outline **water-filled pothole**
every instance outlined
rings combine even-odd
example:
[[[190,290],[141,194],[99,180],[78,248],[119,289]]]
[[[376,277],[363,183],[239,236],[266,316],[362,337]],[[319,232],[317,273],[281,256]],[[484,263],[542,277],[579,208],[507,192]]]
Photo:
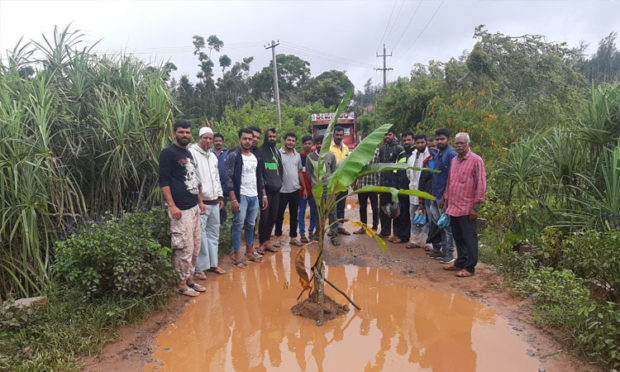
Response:
[[[292,315],[290,311],[301,289],[292,266],[294,251],[267,256],[264,264],[255,264],[244,270],[236,269],[207,283],[207,292],[196,299],[192,299],[179,319],[160,333],[154,342],[156,350],[145,370],[194,371],[413,371],[424,370],[447,371],[536,371],[540,363],[527,355],[528,346],[495,311],[479,302],[455,293],[428,288],[424,282],[418,282],[386,270],[348,266],[326,268],[327,278],[345,291],[362,309],[330,321],[320,328],[311,320]],[[347,301],[327,286],[326,293],[343,305]]]

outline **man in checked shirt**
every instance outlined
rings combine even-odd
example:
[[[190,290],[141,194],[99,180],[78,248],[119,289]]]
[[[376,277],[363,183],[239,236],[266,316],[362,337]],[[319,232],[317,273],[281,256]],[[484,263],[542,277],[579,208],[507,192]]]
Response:
[[[379,193],[375,192],[369,192],[365,193],[359,193],[358,198],[360,207],[359,211],[360,217],[360,221],[366,224],[368,223],[367,214],[367,205],[370,201],[372,213],[372,229],[377,231],[379,223]],[[374,173],[361,177],[354,186],[354,189],[358,189],[367,186],[379,186],[379,181],[380,173]],[[379,163],[379,148],[377,148],[373,158],[368,164]],[[360,229],[356,230],[353,234],[364,234],[365,230],[360,227]]]
[[[480,205],[485,200],[486,184],[485,166],[481,157],[470,151],[470,138],[468,133],[461,132],[455,136],[455,149],[458,156],[452,159],[446,191],[440,203],[450,217],[452,232],[457,251],[458,257],[454,264],[443,269],[450,271],[458,271],[456,277],[469,277],[474,275],[478,257],[478,238],[476,230],[476,222]]]

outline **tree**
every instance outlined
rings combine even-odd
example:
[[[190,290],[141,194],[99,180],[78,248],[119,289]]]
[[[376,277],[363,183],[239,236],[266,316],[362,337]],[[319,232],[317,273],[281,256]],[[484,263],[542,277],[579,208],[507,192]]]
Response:
[[[220,55],[219,62],[220,66],[222,69],[222,73],[224,73],[225,69],[231,65],[231,59],[225,54],[221,56]]]
[[[343,71],[331,70],[322,73],[318,76],[309,80],[304,90],[304,96],[308,101],[313,102],[321,101],[325,107],[336,107],[346,92],[354,89],[354,85]]]
[[[586,77],[591,81],[597,84],[604,82],[612,83],[617,82],[620,78],[620,53],[615,44],[615,40],[617,36],[617,32],[611,32],[608,36],[604,38],[599,42],[599,46],[596,54],[589,60],[585,61],[581,69]]]
[[[284,102],[302,104],[301,91],[305,83],[310,79],[310,63],[294,55],[279,54],[276,56],[278,75],[278,82],[281,100]],[[258,99],[262,99],[271,100],[273,96],[273,69],[270,64],[254,75],[251,79],[250,85],[252,89],[253,96]]]

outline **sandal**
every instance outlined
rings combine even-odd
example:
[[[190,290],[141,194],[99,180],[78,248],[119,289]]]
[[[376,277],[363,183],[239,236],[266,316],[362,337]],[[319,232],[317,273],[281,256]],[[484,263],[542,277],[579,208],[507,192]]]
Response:
[[[194,277],[195,279],[200,280],[207,280],[207,277],[205,273],[201,271],[197,271],[199,272],[195,272]]]
[[[260,258],[256,256],[251,256],[253,257],[247,258],[248,261],[256,263],[263,263],[263,260]]]
[[[193,289],[191,288],[184,288],[180,289],[177,289],[175,292],[178,294],[190,297],[198,297],[199,295],[199,293]]]
[[[217,274],[222,275],[226,273],[227,272],[219,267],[215,267],[207,270],[207,271],[212,272]]]
[[[188,285],[190,288],[197,292],[205,292],[206,290],[207,289],[203,286],[197,283],[193,283]]]
[[[450,271],[466,271],[462,269],[453,265],[450,265],[448,266],[443,267],[443,270]]]
[[[266,254],[264,249],[258,249],[254,251],[254,254],[257,255],[264,256]]]
[[[418,246],[416,244],[412,243],[407,243],[405,246],[405,248],[410,249],[418,248]]]
[[[237,268],[244,269],[249,266],[244,262],[246,261],[236,261],[238,262],[233,262],[232,265]]]
[[[273,253],[277,253],[281,251],[279,248],[275,248],[275,246],[273,247],[265,247],[265,251],[267,251]]]
[[[462,278],[465,277],[469,277],[474,276],[474,273],[470,272],[466,270],[460,270],[456,275],[456,277]]]
[[[391,240],[392,243],[399,244],[404,243],[406,242],[397,237],[395,237]]]

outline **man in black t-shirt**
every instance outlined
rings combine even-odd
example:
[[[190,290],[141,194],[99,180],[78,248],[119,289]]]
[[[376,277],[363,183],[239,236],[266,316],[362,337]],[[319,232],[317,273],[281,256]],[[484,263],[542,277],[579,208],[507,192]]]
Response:
[[[206,209],[200,197],[200,183],[195,162],[187,147],[192,137],[191,126],[187,121],[177,120],[173,125],[175,142],[161,152],[159,159],[159,183],[164,197],[168,205],[168,212],[171,222],[171,247],[173,251],[175,268],[181,279],[175,288],[178,294],[195,297],[206,290],[203,286],[193,281],[193,275],[201,245],[200,214],[205,214]]]

